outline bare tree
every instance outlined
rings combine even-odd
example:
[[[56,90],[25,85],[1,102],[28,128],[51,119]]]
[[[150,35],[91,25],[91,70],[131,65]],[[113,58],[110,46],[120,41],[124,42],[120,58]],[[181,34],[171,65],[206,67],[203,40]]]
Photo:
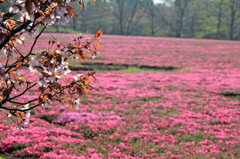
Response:
[[[219,37],[221,22],[222,22],[221,19],[222,21],[223,9],[223,0],[220,0],[220,1],[217,8],[218,8],[218,19],[217,28],[216,39],[220,38]]]
[[[135,17],[137,12],[139,8],[139,0],[126,1],[124,0],[116,0],[116,1],[118,8],[116,12],[114,9],[113,14],[118,20],[119,21],[120,33],[122,35],[127,34],[125,35],[130,35],[132,30],[134,17]]]
[[[133,17],[135,16],[137,9],[139,0],[136,0],[132,9],[131,15],[129,21],[128,22],[127,31],[127,35],[130,35],[131,31],[130,33],[131,24],[132,26]]]
[[[201,9],[200,3],[203,3],[197,0],[191,0],[193,1],[189,1],[188,8],[186,12],[185,18],[186,28],[185,26],[184,30],[187,34],[187,37],[195,37],[196,32],[198,24],[199,18],[199,12]]]
[[[172,16],[173,8],[171,6],[173,5],[169,4],[169,6],[165,4],[170,3],[166,0],[165,3],[161,4],[163,5],[158,5],[157,9],[158,15],[159,13],[160,22],[164,23],[163,24],[163,26],[169,25],[168,26],[170,27],[170,31],[173,32],[174,32],[175,36],[177,35],[177,31],[176,27],[175,27],[172,19],[173,15]]]
[[[124,34],[123,31],[123,12],[125,0],[116,0],[116,2],[118,6],[118,13],[117,13],[114,11],[113,13],[116,18],[117,16],[118,21],[119,19],[120,30],[120,34],[123,35]]]
[[[144,9],[143,9],[138,6],[138,9],[137,9],[134,17],[132,21],[131,26],[129,31],[129,35],[134,35],[132,34],[136,35],[134,34],[138,35],[142,35],[138,33],[142,32],[141,31],[141,24],[138,23],[141,23],[141,19],[142,19],[145,13]]]
[[[154,22],[155,14],[155,13],[154,9],[155,11],[154,7],[155,7],[153,0],[149,0],[145,1],[147,2],[147,10],[148,10],[151,21],[150,25],[151,23],[151,35],[154,36],[155,34],[155,29],[154,24],[155,20]]]
[[[229,32],[230,36],[230,40],[233,40],[234,39],[233,35],[234,37],[234,26],[236,21],[238,17],[236,17],[238,9],[239,9],[239,2],[240,4],[239,0],[229,0],[229,3],[230,13],[231,11],[230,16],[230,34]]]
[[[188,0],[165,0],[165,5],[161,7],[161,5],[158,9],[158,12],[164,22],[168,25],[169,25],[170,29],[174,32],[176,37],[182,37],[183,24],[184,20],[185,13],[187,9],[188,5]],[[167,13],[171,15],[168,15],[168,18],[166,14],[167,12],[169,12]],[[169,11],[166,11],[167,8]]]
[[[175,3],[176,11],[178,15],[177,22],[177,37],[182,37],[183,23],[183,21],[184,15],[188,5],[188,0],[176,0]]]

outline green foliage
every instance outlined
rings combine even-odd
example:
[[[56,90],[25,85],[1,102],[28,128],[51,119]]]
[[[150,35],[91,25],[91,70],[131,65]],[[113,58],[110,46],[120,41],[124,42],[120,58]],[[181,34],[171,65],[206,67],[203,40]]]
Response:
[[[11,152],[23,149],[27,147],[26,145],[22,144],[15,144],[17,145],[13,145],[10,149],[9,148],[7,152]]]
[[[144,70],[143,69],[135,68],[130,68],[132,67],[125,69],[121,70],[122,72],[131,73],[135,73],[144,72]]]
[[[228,91],[224,92],[220,95],[222,95],[230,99],[235,100],[239,100],[240,102],[240,94],[236,92]]]
[[[74,31],[73,29],[69,28],[63,27],[60,25],[58,26],[59,28],[58,32],[55,26],[50,26],[46,28],[44,32],[49,33],[57,32],[60,33],[69,33],[76,34],[80,32],[78,31]],[[87,34],[87,32],[82,32],[85,34]]]
[[[191,141],[199,142],[203,141],[205,138],[205,134],[184,134],[180,136],[175,137],[177,138],[175,139],[180,141],[178,142],[193,142]]]
[[[113,142],[118,144],[122,141],[122,137],[117,136],[117,138],[116,136],[113,140]]]
[[[229,97],[234,96],[239,96],[240,94],[236,92],[228,91],[224,92],[221,94],[227,97],[228,97],[231,96]]]
[[[101,134],[110,135],[114,134],[116,132],[116,128],[108,130],[105,130],[100,132]]]
[[[127,142],[136,148],[139,147],[141,139],[142,138],[138,138],[134,137],[135,138],[132,138]]]
[[[134,157],[136,153],[135,151],[131,150],[131,151],[130,155]]]
[[[31,115],[33,115],[38,111],[36,109],[32,109],[31,111]]]
[[[157,149],[155,153],[159,154],[161,157],[164,153],[165,155],[165,150],[168,150],[170,148],[164,147],[163,148]]]
[[[106,154],[110,153],[106,150],[104,150],[99,146],[97,147],[98,153]]]
[[[50,147],[42,147],[41,149],[42,151],[47,153],[48,152],[52,152],[54,149]]]
[[[133,7],[136,1],[126,1],[123,5],[123,13],[122,22],[120,17],[118,1],[114,4],[110,1],[104,1],[96,2],[95,7],[90,0],[88,1],[84,10],[81,9],[79,5],[73,5],[78,16],[65,26],[57,25],[50,26],[44,31],[47,32],[72,33],[77,33],[81,32],[85,34],[94,34],[99,28],[103,28],[105,34],[118,34],[129,35],[152,36],[177,36],[176,32],[179,32],[178,24],[180,9],[175,5],[165,5],[155,4],[154,18],[153,25],[154,35],[152,35],[152,28],[151,13],[146,2],[143,1],[139,2],[135,13]],[[182,36],[180,37],[201,38],[208,38],[229,39],[231,12],[229,0],[189,0],[183,19]],[[234,38],[239,40],[239,29],[236,29],[240,23],[240,14],[237,9],[235,17],[234,30]],[[133,17],[130,22],[130,17],[134,11]],[[120,23],[122,23],[122,34],[121,31]],[[219,28],[219,33],[217,37],[217,31]],[[164,11],[162,13],[158,12],[162,10]]]
[[[58,115],[39,115],[38,117],[49,122],[50,123],[52,123],[52,121],[57,119],[58,117]]]
[[[92,138],[94,134],[93,133],[92,129],[88,126],[84,124],[82,124],[80,128],[79,126],[79,129],[73,131],[84,133],[83,134],[83,136],[86,138]]]
[[[152,101],[159,100],[163,97],[159,96],[155,96],[153,97],[143,97],[138,100],[143,101],[147,101],[145,102],[149,101]]]
[[[195,141],[196,143],[199,142],[204,141],[206,137],[208,140],[215,142],[213,143],[217,143],[219,140],[220,139],[216,139],[215,136],[214,136],[207,134],[201,134],[197,133],[195,134],[183,134],[179,136],[176,137],[176,140],[179,140],[179,142],[185,142],[183,143],[188,142],[190,142]]]

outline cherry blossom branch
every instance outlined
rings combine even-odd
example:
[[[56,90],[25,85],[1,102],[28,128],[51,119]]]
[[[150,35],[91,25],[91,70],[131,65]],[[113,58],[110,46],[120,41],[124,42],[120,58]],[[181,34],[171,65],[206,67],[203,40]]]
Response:
[[[29,88],[27,83],[27,88],[24,90],[26,91],[24,91],[20,94],[11,98],[8,99],[11,100],[12,100],[16,98],[21,96],[27,92],[28,90],[37,85],[37,83],[36,83],[31,86]]]
[[[34,100],[31,100],[27,102],[23,103],[17,102],[10,100],[7,101],[14,104],[24,105],[28,104],[32,102],[37,101],[37,99],[32,99]]]
[[[0,23],[1,27],[2,27],[11,32],[13,31],[8,28],[2,23]]]
[[[28,20],[21,25],[12,30],[10,36],[7,36],[0,44],[0,50],[2,49],[4,45],[8,43],[12,36],[21,31],[24,29],[28,30],[27,29],[27,27],[33,22],[30,20]],[[37,14],[35,14],[35,19],[37,19],[42,15]],[[5,16],[11,16],[9,17],[13,16],[11,13],[10,13]],[[30,30],[31,31],[33,28],[30,29]]]
[[[1,108],[3,104],[7,102],[9,99],[10,94],[8,94],[5,99],[4,98],[0,104],[0,108]],[[10,89],[10,92],[12,92],[13,84]]]
[[[14,44],[13,46],[21,56],[23,59],[24,57],[21,53]]]
[[[47,26],[47,23],[38,35],[37,35],[31,48],[29,54],[25,57],[26,59],[29,55],[30,57],[30,53],[31,54],[34,47],[38,39],[41,35]]]
[[[0,109],[4,109],[10,111],[18,111],[23,112],[28,111],[35,108],[39,106],[39,104],[37,104],[27,109],[23,109],[22,111],[22,109],[10,108],[4,107],[0,105]]]
[[[41,35],[47,26],[47,24],[42,30],[36,37],[30,51],[28,54],[29,55],[26,55],[23,59],[22,57],[21,61],[17,61],[10,66],[9,65],[8,70],[7,70],[3,73],[5,74],[10,71],[10,69],[16,67],[17,62],[23,62],[26,58],[32,54],[32,51],[38,39]]]
[[[15,15],[15,14],[8,12],[7,12],[3,14],[3,21],[4,21]]]
[[[3,107],[1,106],[7,102],[11,102],[11,100],[12,100],[23,95],[24,94],[30,89],[36,85],[38,83],[33,84],[33,85],[29,87],[27,85],[27,89],[26,87],[25,91],[18,95],[11,98],[10,99],[8,94],[7,96],[0,104],[0,108]],[[10,93],[12,90],[13,86],[12,84],[11,90]]]
[[[38,104],[30,108],[22,110],[21,109],[9,108],[2,106],[3,104],[7,102],[7,101],[13,103],[21,105],[25,105],[35,101],[37,101],[37,99],[34,99],[25,103],[16,102],[12,101],[11,100],[18,97],[22,95],[28,90],[35,86],[37,83],[35,83],[35,84],[29,87],[25,91],[18,95],[14,97],[10,98],[9,99],[9,95],[2,101],[0,105],[0,109],[3,109],[11,111],[20,111],[22,112],[27,111],[33,109],[38,106],[40,105]],[[45,92],[47,88],[40,94],[40,96]],[[4,100],[4,103],[3,102]]]
[[[7,56],[7,60],[5,66],[6,69],[9,61],[9,53]]]
[[[29,123],[29,119],[22,119],[23,116],[28,117],[30,116],[28,111],[39,106],[47,106],[54,101],[58,101],[63,104],[67,102],[69,103],[70,108],[78,106],[75,105],[80,103],[78,98],[72,96],[77,93],[81,96],[85,93],[87,94],[89,90],[93,90],[90,84],[92,80],[90,76],[93,76],[95,72],[88,73],[86,76],[81,75],[73,76],[73,80],[69,78],[65,86],[62,86],[58,80],[64,77],[61,75],[71,72],[68,65],[68,61],[71,56],[74,55],[74,60],[77,55],[80,55],[82,62],[87,55],[82,51],[85,49],[91,52],[94,57],[98,54],[97,47],[101,51],[100,40],[97,38],[103,33],[102,29],[98,31],[90,42],[87,39],[85,45],[80,41],[83,37],[81,33],[76,38],[74,37],[75,44],[65,45],[58,42],[54,37],[50,37],[49,44],[55,44],[58,49],[49,53],[48,51],[41,52],[39,56],[30,57],[37,54],[32,53],[35,46],[39,38],[46,28],[48,24],[53,24],[56,22],[56,18],[62,20],[62,24],[67,22],[75,16],[76,16],[73,5],[68,5],[71,1],[66,2],[62,0],[57,2],[41,0],[32,2],[32,0],[18,3],[12,2],[12,6],[10,6],[9,11],[11,8],[12,13],[7,12],[1,15],[1,19],[0,26],[2,29],[0,45],[0,50],[4,49],[3,52],[7,57],[5,68],[1,65],[0,73],[6,75],[1,78],[2,84],[6,83],[6,86],[2,87],[0,91],[1,95],[0,109],[4,109],[10,112],[8,116],[14,115],[15,117],[19,117],[19,122],[17,128],[23,128]],[[44,26],[40,33],[36,37],[27,55],[22,54],[15,45],[18,40],[22,41],[21,35],[26,32],[35,33],[35,28],[40,24]],[[25,100],[20,102],[16,100],[38,84],[40,86],[37,90],[39,95],[37,99],[30,99],[29,101]],[[39,81],[29,82],[27,76],[21,75],[18,69],[23,66],[28,67],[29,71],[35,74],[38,73]],[[16,52],[17,56],[14,63],[9,64],[9,57]],[[19,91],[18,86],[19,84],[23,90],[23,91],[14,96],[13,91]],[[21,14],[20,20],[15,20],[11,17],[19,13]],[[97,48],[93,46],[95,51],[92,50],[90,44],[96,40]],[[65,97],[67,88],[73,100]],[[8,102],[19,107],[19,109],[14,106],[4,106],[4,104],[8,104]],[[30,103],[37,104],[29,108]],[[80,6],[86,3],[81,0]],[[60,10],[62,6],[67,10]],[[69,80],[73,81],[67,85],[67,84]],[[20,112],[25,112],[24,115]],[[34,2],[35,7],[32,6]]]
[[[4,45],[8,43],[12,36],[24,29],[28,27],[27,26],[33,21],[29,20],[27,21],[21,25],[16,28],[17,29],[12,30],[12,31],[9,37],[8,35],[0,44],[0,51],[2,49]]]

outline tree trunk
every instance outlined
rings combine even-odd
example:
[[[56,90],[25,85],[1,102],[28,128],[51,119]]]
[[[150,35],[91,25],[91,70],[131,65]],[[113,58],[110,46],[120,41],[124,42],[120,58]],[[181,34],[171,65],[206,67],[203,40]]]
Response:
[[[230,29],[230,40],[233,40],[234,27],[235,19],[235,12],[232,8],[231,11],[231,16]]]
[[[177,32],[177,37],[181,38],[182,36],[183,20],[186,9],[188,4],[188,0],[184,0],[184,2],[183,2],[179,0],[177,0],[175,4],[177,4],[175,5],[179,8],[180,14],[179,19],[177,23],[178,27],[176,28],[178,29]],[[182,7],[182,3],[184,3],[183,5]]]
[[[117,0],[119,12],[119,20],[120,30],[120,34],[123,35],[124,34],[123,31],[123,8],[125,7],[123,7],[125,0],[121,0],[121,3],[120,0]]]
[[[179,24],[180,22],[179,27],[179,36],[177,37],[181,38],[182,36],[182,27],[183,21],[184,11],[182,12],[181,13],[180,19]]]
[[[133,9],[130,20],[128,26],[127,31],[127,35],[130,35],[131,31],[130,33],[130,29],[132,22],[132,20],[135,14],[137,9],[138,3],[139,0],[136,0],[136,2]]]
[[[235,16],[237,11],[238,5],[237,7],[238,1],[236,0],[231,0],[230,4],[231,2],[230,7],[231,11],[231,15],[230,20],[231,18],[230,23],[230,40],[233,40],[234,39],[233,34],[234,36],[234,27],[236,19]]]
[[[195,17],[194,15],[191,19],[191,37],[194,37],[195,36],[194,23],[195,25],[194,20],[195,20],[194,17]]]
[[[154,15],[155,17],[154,9],[154,4],[153,0],[148,0],[147,3],[148,7],[151,20],[151,35],[154,36],[155,35],[154,26]]]
[[[219,38],[219,34],[220,30],[219,32],[221,24],[222,12],[222,8],[223,0],[221,0],[219,8],[218,19],[217,29],[216,38],[217,39]]]
[[[76,23],[77,25],[77,19],[75,18],[73,18],[73,30],[76,31],[77,30],[76,25],[77,27]]]

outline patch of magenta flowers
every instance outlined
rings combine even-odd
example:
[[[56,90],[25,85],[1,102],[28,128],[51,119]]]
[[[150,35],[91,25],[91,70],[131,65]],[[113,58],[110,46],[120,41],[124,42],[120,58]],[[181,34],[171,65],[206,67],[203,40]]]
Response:
[[[84,120],[88,119],[93,120],[121,120],[121,117],[119,116],[108,113],[85,113],[69,112],[64,112],[56,119],[58,120],[53,120],[54,123],[58,123],[61,124],[66,123],[71,121],[80,120]]]

